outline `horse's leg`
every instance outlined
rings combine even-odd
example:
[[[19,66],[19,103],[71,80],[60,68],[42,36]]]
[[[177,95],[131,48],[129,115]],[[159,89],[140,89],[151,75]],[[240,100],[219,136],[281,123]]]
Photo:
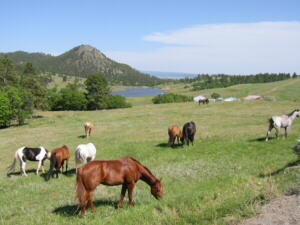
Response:
[[[93,204],[92,199],[93,192],[91,191],[87,191],[87,201],[90,206],[92,212],[95,212],[95,208]]]
[[[274,128],[276,129],[276,133],[275,133],[277,140],[279,137],[280,128]]]
[[[269,136],[271,132],[271,130],[275,127],[271,124],[270,124],[267,132],[265,141],[268,141]]]
[[[91,133],[92,129],[90,127],[89,129],[89,136],[91,136]]]
[[[41,165],[41,161],[38,161],[38,165],[36,173],[38,176],[38,173],[40,169]]]
[[[83,218],[86,214],[86,208],[87,202],[85,198],[85,201],[81,202],[81,215]]]
[[[172,137],[172,147],[174,147],[176,138],[176,136]]]
[[[132,197],[134,186],[135,188],[135,183],[133,182],[134,183],[130,183],[128,186],[128,197],[129,199],[128,206],[134,206],[134,202],[132,201]]]
[[[126,192],[126,191],[128,187],[129,186],[125,183],[123,183],[122,186],[120,197],[119,201],[118,202],[118,208],[123,208],[123,202]]]
[[[289,127],[285,127],[285,138],[287,138],[288,134]]]
[[[68,167],[68,160],[66,160],[66,168],[65,173],[67,173]]]
[[[26,167],[26,163],[25,162],[21,162],[22,174],[25,176],[27,176],[25,169]]]
[[[61,163],[61,173],[65,172],[64,171],[64,167],[65,161],[64,159]]]
[[[44,166],[44,160],[42,160],[42,165],[41,163],[42,168],[42,172],[45,173]]]

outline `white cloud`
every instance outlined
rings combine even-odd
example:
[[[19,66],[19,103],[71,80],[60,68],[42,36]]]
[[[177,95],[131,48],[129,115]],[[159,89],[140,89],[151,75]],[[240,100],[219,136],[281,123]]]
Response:
[[[300,73],[300,66],[299,62],[300,54],[300,22],[262,22],[258,23],[242,23],[220,24],[213,24],[201,25],[168,32],[155,33],[142,37],[142,40],[162,43],[167,46],[152,51],[142,52],[111,52],[107,55],[118,61],[129,64],[136,68],[143,70],[151,70],[198,73],[217,73],[242,74],[264,72],[296,72]]]

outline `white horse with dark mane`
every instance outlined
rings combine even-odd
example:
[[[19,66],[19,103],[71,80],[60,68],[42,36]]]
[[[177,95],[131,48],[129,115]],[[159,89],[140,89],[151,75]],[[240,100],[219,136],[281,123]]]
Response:
[[[300,116],[300,110],[297,109],[297,110],[292,111],[291,113],[279,116],[273,116],[273,117],[269,119],[269,126],[266,137],[266,141],[268,141],[269,134],[270,134],[272,129],[275,128],[276,132],[276,134],[275,132],[277,139],[279,136],[280,128],[284,128],[285,130],[285,138],[287,138],[289,128],[291,127],[292,123],[295,118]]]
[[[95,144],[89,143],[87,144],[81,144],[77,146],[75,153],[75,165],[77,170],[78,165],[82,164],[82,163],[84,164],[95,159],[96,153],[96,149],[94,145]]]
[[[22,175],[27,176],[25,169],[27,160],[32,161],[38,161],[38,167],[36,172],[37,176],[41,166],[43,174],[45,172],[44,169],[43,165],[45,160],[48,158],[49,159],[51,154],[42,146],[37,148],[26,147],[22,147],[18,149],[17,150],[15,153],[14,159],[11,165],[7,167],[8,171],[8,172],[13,170],[14,171],[15,169],[17,160],[19,160],[20,164],[20,168],[21,172]]]

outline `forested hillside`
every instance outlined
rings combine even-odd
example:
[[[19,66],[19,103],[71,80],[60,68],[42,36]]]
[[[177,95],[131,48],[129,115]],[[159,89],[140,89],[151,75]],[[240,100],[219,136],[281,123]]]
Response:
[[[49,72],[77,76],[82,77],[86,77],[87,75],[99,73],[104,74],[109,82],[113,84],[128,85],[141,85],[154,86],[164,81],[156,77],[145,74],[138,71],[125,64],[119,63],[112,60],[107,57],[100,51],[88,45],[80,45],[58,56],[54,56],[42,53],[29,53],[20,51],[9,53],[1,53],[0,55],[6,55],[13,60],[13,63],[21,70],[26,63],[32,63],[34,67],[43,72]]]

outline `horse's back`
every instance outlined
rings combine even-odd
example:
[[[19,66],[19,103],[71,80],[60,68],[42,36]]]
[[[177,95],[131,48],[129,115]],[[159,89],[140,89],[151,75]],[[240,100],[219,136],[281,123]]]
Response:
[[[91,122],[86,122],[84,125],[85,128],[93,128],[93,123]]]
[[[77,146],[75,153],[75,155],[86,157],[91,157],[96,155],[96,148],[93,143],[90,143],[86,144],[81,144]]]
[[[99,183],[106,185],[119,185],[125,182],[131,182],[136,181],[138,170],[136,162],[129,157],[125,157],[118,160],[96,160],[89,162],[81,167],[80,170],[84,177],[84,180],[94,179]]]
[[[67,146],[65,144],[64,146],[57,148],[56,148],[52,150],[52,154],[55,153],[56,155],[56,157],[58,157],[62,159],[67,159],[67,161],[70,157],[70,152]]]
[[[179,127],[177,125],[173,125],[168,127],[168,132],[169,136],[173,136],[172,137],[176,136],[180,136],[181,131]]]

